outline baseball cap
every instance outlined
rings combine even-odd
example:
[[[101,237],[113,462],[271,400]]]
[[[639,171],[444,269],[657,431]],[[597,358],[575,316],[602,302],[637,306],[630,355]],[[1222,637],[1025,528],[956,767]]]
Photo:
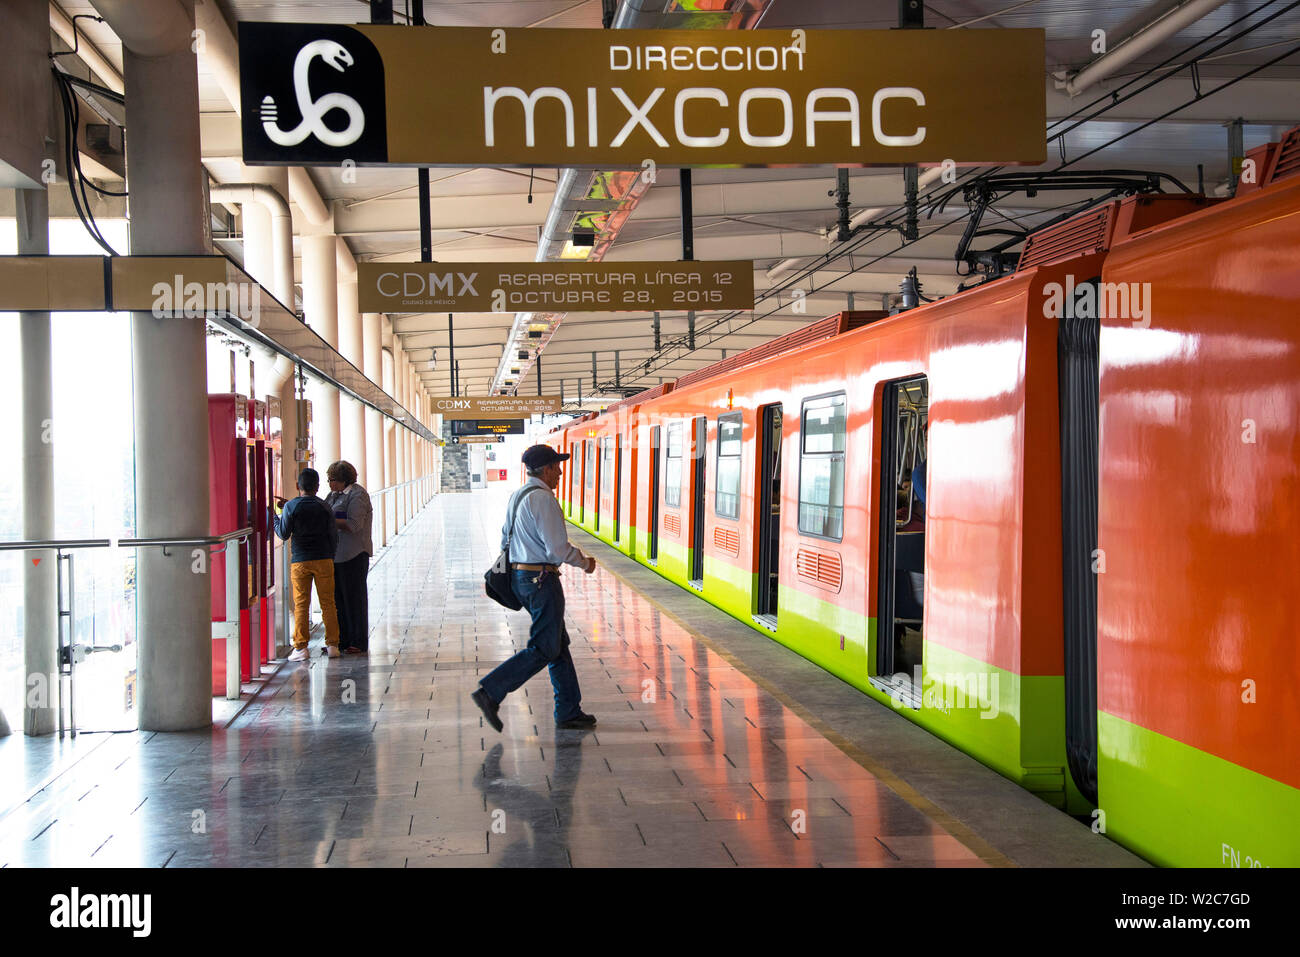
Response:
[[[568,460],[571,454],[566,453],[559,453],[549,446],[542,444],[538,444],[527,449],[522,456],[522,461],[525,467],[530,470],[538,470],[550,465]]]

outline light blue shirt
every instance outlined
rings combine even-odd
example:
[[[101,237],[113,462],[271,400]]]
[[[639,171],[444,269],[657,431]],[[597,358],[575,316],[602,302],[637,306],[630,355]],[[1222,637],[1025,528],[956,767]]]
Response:
[[[505,547],[510,524],[510,510],[519,502],[510,544],[510,562],[515,563],[538,564],[567,564],[585,569],[588,557],[568,540],[562,508],[546,483],[538,477],[530,477],[523,487],[512,496],[502,528],[501,547]],[[542,492],[531,492],[521,498],[528,487],[540,488]]]

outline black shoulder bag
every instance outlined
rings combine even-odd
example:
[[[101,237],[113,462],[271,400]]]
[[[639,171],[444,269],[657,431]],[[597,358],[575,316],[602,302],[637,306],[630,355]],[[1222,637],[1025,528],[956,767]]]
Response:
[[[536,490],[538,486],[533,485],[521,490],[516,496],[511,513],[505,546],[496,561],[484,575],[485,591],[488,597],[510,610],[521,610],[522,604],[515,594],[512,586],[509,555],[514,523],[520,503],[529,492]]]

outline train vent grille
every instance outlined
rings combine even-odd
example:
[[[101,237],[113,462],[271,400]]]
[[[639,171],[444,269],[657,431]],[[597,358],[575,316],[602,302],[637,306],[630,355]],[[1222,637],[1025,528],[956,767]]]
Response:
[[[609,406],[605,410],[605,415],[626,407],[637,405],[657,399],[671,391],[674,386],[674,382],[665,382],[629,397],[619,402]]]
[[[840,590],[842,582],[842,562],[838,554],[818,552],[806,549],[798,549],[796,557],[796,573],[800,577],[836,592]]]
[[[663,523],[665,532],[679,538],[681,530],[681,523],[679,515],[671,513],[665,514]]]
[[[729,527],[716,527],[714,531],[713,540],[715,549],[733,556],[738,556],[739,550],[739,536],[737,530]]]
[[[1286,177],[1300,172],[1300,127],[1291,130],[1283,137],[1278,148],[1268,180],[1269,183],[1274,183]]]
[[[1069,258],[1098,252],[1108,248],[1118,203],[1111,203],[1028,236],[1016,272],[1021,272],[1035,267]]]
[[[690,385],[755,363],[810,344],[837,336],[861,327],[886,316],[885,312],[871,311],[853,311],[840,313],[811,323],[799,329],[728,357],[718,362],[689,373],[676,380],[675,389],[680,390]]]

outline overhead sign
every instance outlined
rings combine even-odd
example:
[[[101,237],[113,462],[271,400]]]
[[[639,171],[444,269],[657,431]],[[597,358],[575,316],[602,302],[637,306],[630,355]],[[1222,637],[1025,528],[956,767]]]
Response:
[[[593,312],[675,310],[752,310],[755,306],[752,261],[589,262],[558,261],[538,263],[398,263],[366,262],[358,263],[359,307],[364,312]]]
[[[431,411],[450,419],[466,419],[517,418],[558,413],[562,405],[560,396],[517,397],[513,396],[494,396],[480,398],[458,397],[436,397],[431,399]]]
[[[491,444],[501,441],[490,435],[467,435],[465,436],[453,436],[452,441],[453,444],[487,444],[490,448]]]
[[[520,419],[509,420],[501,419],[491,419],[489,420],[453,420],[451,424],[453,436],[468,436],[485,435],[489,436],[504,435],[524,435],[524,421]]]
[[[408,164],[482,166],[578,166],[653,170],[653,166],[896,165],[909,163],[1038,164],[1045,161],[1044,30],[584,30],[288,24],[240,21],[239,36],[244,161],[251,164]],[[428,75],[431,63],[437,66],[436,82],[411,82]]]

